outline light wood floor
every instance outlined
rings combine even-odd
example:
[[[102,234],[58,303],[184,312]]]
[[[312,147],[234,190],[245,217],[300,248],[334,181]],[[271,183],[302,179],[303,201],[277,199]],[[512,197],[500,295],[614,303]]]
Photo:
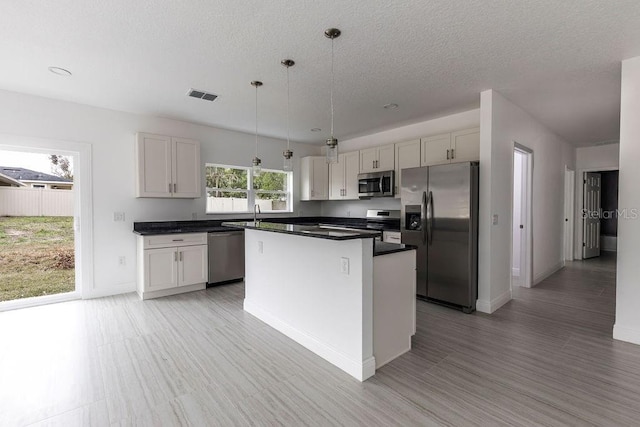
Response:
[[[640,425],[640,347],[610,339],[614,316],[615,278],[613,258],[607,257],[598,260],[574,263],[532,289],[519,289],[514,299],[493,315],[466,314],[418,301],[418,329],[411,352],[379,370],[371,379],[362,384],[242,311],[243,284],[228,285],[186,295],[141,302],[133,294],[87,301],[80,301],[0,313],[0,425],[207,425],[452,425],[572,425]]]

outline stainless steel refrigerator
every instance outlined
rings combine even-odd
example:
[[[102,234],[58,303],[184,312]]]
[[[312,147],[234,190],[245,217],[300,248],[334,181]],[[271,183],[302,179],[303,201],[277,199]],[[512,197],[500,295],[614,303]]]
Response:
[[[477,162],[468,162],[407,169],[401,170],[401,200],[402,204],[401,219],[401,233],[402,243],[417,246],[417,295],[425,299],[457,307],[468,313],[475,310],[477,295],[477,270],[478,198],[479,166]]]

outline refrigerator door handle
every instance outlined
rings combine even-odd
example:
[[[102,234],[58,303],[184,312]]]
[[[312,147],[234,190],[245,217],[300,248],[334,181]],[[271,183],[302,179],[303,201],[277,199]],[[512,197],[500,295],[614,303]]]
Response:
[[[423,192],[421,207],[421,219],[422,237],[423,243],[426,244],[427,242],[427,224],[426,226],[427,220],[427,193]]]
[[[430,245],[432,244],[433,236],[432,225],[434,213],[433,206],[433,195],[431,191],[430,190],[429,195],[427,201],[427,225],[426,230],[427,228],[428,244]]]

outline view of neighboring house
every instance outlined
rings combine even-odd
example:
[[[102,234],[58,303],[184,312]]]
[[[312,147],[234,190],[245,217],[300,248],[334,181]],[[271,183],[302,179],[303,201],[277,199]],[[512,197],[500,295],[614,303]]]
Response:
[[[26,186],[26,185],[15,179],[2,173],[0,173],[0,187],[21,187]]]
[[[17,167],[10,167],[0,166],[0,186],[23,186],[27,188],[55,189],[70,190],[73,188],[73,181],[71,180],[54,175],[35,171],[29,169]]]

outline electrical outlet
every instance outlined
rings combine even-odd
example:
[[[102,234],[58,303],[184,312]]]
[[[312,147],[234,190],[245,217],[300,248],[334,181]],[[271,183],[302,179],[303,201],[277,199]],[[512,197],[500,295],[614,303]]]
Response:
[[[114,222],[124,222],[125,220],[125,213],[123,212],[114,212],[113,217]]]
[[[263,252],[263,241],[258,241],[258,251],[261,255]]]
[[[193,220],[197,220],[197,213],[193,212],[195,213],[192,213],[192,218]]]
[[[351,211],[347,211],[346,213],[347,217],[351,217]]]
[[[124,256],[119,256],[118,260],[118,264],[121,266],[125,266],[126,264],[126,257]]]
[[[496,214],[494,214],[492,218],[492,224],[494,225],[498,225],[498,215]]]
[[[349,258],[343,257],[341,259],[340,270],[341,268],[341,273],[348,275],[349,273]]]

